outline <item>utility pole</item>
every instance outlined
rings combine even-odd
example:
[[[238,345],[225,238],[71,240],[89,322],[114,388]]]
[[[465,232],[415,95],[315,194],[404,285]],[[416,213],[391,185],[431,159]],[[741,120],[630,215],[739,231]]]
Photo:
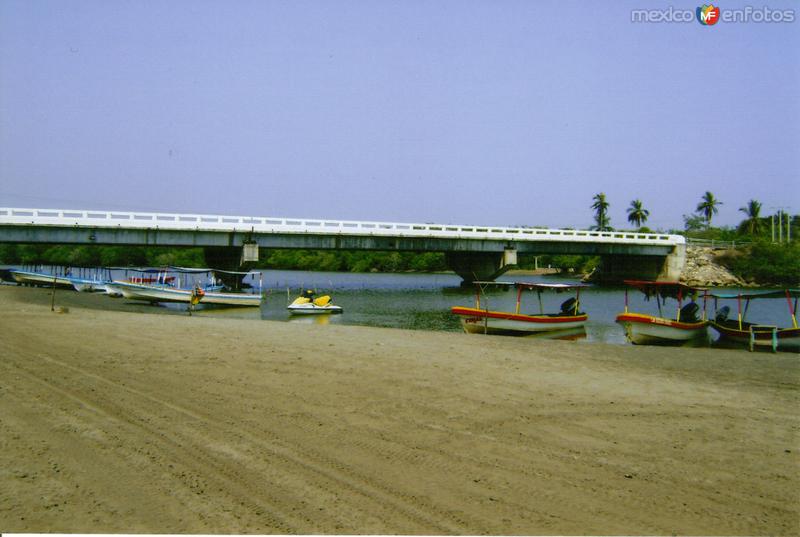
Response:
[[[781,207],[771,207],[772,210],[777,210],[778,218],[778,243],[783,243],[783,219],[784,209],[788,209],[788,207],[779,206]],[[774,212],[771,218],[772,228],[772,242],[775,243],[775,217]],[[790,236],[789,228],[791,219],[787,214],[787,243]]]
[[[774,212],[771,216],[771,242],[774,243],[775,241],[775,237],[774,218]]]

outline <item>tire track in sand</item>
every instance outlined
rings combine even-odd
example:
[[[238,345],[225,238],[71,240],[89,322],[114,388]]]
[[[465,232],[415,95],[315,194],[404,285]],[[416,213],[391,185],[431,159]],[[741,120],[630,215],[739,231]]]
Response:
[[[355,509],[365,501],[377,505],[381,511],[391,510],[409,521],[422,532],[457,533],[465,527],[477,527],[462,513],[452,512],[427,504],[422,504],[412,495],[392,488],[360,474],[351,467],[306,447],[299,449],[297,444],[287,447],[286,440],[269,431],[260,431],[269,434],[269,441],[277,445],[264,446],[263,441],[238,429],[227,427],[205,415],[113,380],[50,357],[38,355],[27,357],[30,364],[32,358],[37,358],[81,376],[107,385],[115,389],[117,397],[121,390],[135,397],[203,424],[208,427],[216,423],[226,438],[235,436],[269,452],[268,456],[312,474],[317,478],[312,485],[326,493],[341,496],[343,490],[359,498],[350,505]],[[84,406],[133,428],[144,430],[152,438],[156,438],[171,451],[185,453],[188,457],[181,457],[181,462],[192,461],[190,465],[196,473],[208,479],[208,467],[215,470],[213,478],[223,485],[251,511],[263,518],[265,513],[272,528],[288,533],[308,527],[314,529],[323,513],[316,512],[293,522],[287,521],[285,514],[295,510],[302,500],[288,503],[283,495],[270,493],[261,482],[241,473],[236,467],[209,454],[208,449],[196,444],[204,444],[173,428],[166,432],[161,428],[150,425],[145,418],[135,419],[125,407],[108,397],[104,398],[98,391],[91,392],[92,399],[76,394],[74,382],[64,382],[71,390],[56,384],[52,379],[42,379],[34,373],[16,364],[17,369],[24,371],[32,378]],[[268,504],[253,500],[252,490],[258,490],[257,498],[269,498]],[[269,508],[270,504],[282,507],[278,512]],[[173,426],[177,420],[166,420]],[[359,511],[374,512],[360,507]]]
[[[266,518],[266,522],[270,528],[288,533],[295,531],[300,524],[292,524],[268,505],[252,498],[263,497],[265,494],[254,495],[242,482],[234,469],[225,467],[224,463],[208,455],[206,451],[196,446],[184,435],[180,435],[184,442],[180,442],[174,431],[166,432],[156,427],[148,425],[145,417],[137,418],[124,407],[119,405],[95,392],[95,399],[79,395],[74,389],[75,384],[63,379],[72,389],[65,388],[50,378],[42,378],[18,364],[14,364],[15,369],[33,381],[64,398],[72,401],[118,424],[124,429],[131,431],[135,437],[140,438],[138,433],[142,432],[146,434],[143,443],[150,444],[153,440],[161,443],[165,461],[178,460],[180,464],[191,470],[188,474],[177,469],[167,471],[178,481],[184,483],[187,489],[198,489],[202,491],[211,487],[202,485],[199,481],[205,480],[215,484],[218,490],[224,490],[235,499],[235,503],[245,508],[262,520]],[[158,464],[158,460],[149,449],[142,448],[137,445],[130,445],[125,448],[134,450],[135,454],[128,454],[128,458],[136,457],[149,459],[151,463]],[[57,365],[64,365],[48,358],[43,358]],[[180,453],[181,457],[172,457],[170,453]],[[111,437],[116,439],[116,434],[112,433]],[[269,499],[273,499],[270,494],[266,494]],[[99,379],[96,375],[87,375]],[[154,444],[149,448],[156,449]]]

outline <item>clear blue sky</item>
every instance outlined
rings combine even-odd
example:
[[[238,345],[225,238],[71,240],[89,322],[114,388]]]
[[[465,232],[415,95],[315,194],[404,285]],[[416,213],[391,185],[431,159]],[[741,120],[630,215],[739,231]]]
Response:
[[[631,23],[631,9],[695,9],[699,3],[627,2],[399,0],[242,1],[178,0],[140,1],[0,0],[0,206],[83,208],[444,223],[589,227],[593,194],[603,191],[611,204],[611,225],[624,228],[629,201],[639,197],[651,212],[651,228],[680,228],[707,189],[723,202],[716,222],[733,226],[745,216],[737,210],[752,198],[762,201],[764,215],[781,206],[800,213],[800,22],[764,24]],[[743,7],[793,9],[800,20],[800,2],[720,3],[722,10]]]

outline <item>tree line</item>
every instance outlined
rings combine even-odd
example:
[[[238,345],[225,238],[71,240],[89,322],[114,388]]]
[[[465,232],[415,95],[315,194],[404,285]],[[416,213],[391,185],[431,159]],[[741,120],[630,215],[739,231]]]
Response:
[[[40,265],[51,265],[77,267],[93,267],[176,266],[198,268],[207,266],[203,248],[198,247],[190,248],[139,246],[68,245],[36,244],[0,244],[0,264],[31,266]],[[448,270],[443,253],[347,251],[277,249],[261,249],[260,259],[252,268],[271,269],[361,272],[434,272]]]
[[[682,234],[688,238],[747,243],[745,248],[733,250],[718,259],[736,275],[746,280],[764,284],[777,284],[800,285],[800,243],[798,235],[800,231],[800,216],[788,214],[781,209],[774,215],[762,216],[762,203],[752,198],[737,210],[745,216],[736,227],[713,227],[712,222],[723,202],[710,191],[706,191],[692,213],[683,216],[684,230],[669,230],[670,233]],[[593,197],[591,207],[594,211],[595,230],[612,231],[608,211],[610,204],[602,191]],[[644,233],[652,231],[644,226],[650,215],[639,199],[633,199],[627,209],[628,222]]]
[[[776,214],[765,217],[761,215],[763,204],[753,198],[737,210],[746,216],[736,228],[712,228],[713,216],[717,214],[722,203],[711,191],[705,191],[692,214],[684,215],[684,230],[669,230],[670,233],[681,234],[695,238],[705,238],[709,235],[731,237],[723,240],[732,240],[739,238],[761,239],[775,231],[776,219],[784,225],[778,230],[783,233],[787,226],[791,229],[791,234],[795,235],[795,229],[798,225],[797,216],[793,217],[781,209]],[[601,231],[613,231],[608,214],[610,203],[602,191],[593,197],[591,207],[594,211],[594,224],[590,229]],[[651,232],[649,228],[643,227],[650,215],[650,211],[644,208],[643,203],[640,199],[633,199],[626,211],[628,222],[642,232]]]

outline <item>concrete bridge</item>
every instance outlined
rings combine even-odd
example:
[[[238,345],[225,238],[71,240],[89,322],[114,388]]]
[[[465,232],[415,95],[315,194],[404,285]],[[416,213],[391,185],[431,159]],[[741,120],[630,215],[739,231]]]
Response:
[[[345,221],[336,220],[84,210],[0,208],[0,242],[204,247],[209,266],[224,269],[238,268],[246,262],[258,260],[258,248],[367,250],[388,251],[444,252],[449,267],[466,281],[493,279],[515,265],[518,253],[602,255],[601,273],[604,280],[613,281],[628,278],[678,280],[685,258],[685,238],[679,235],[512,227]]]

